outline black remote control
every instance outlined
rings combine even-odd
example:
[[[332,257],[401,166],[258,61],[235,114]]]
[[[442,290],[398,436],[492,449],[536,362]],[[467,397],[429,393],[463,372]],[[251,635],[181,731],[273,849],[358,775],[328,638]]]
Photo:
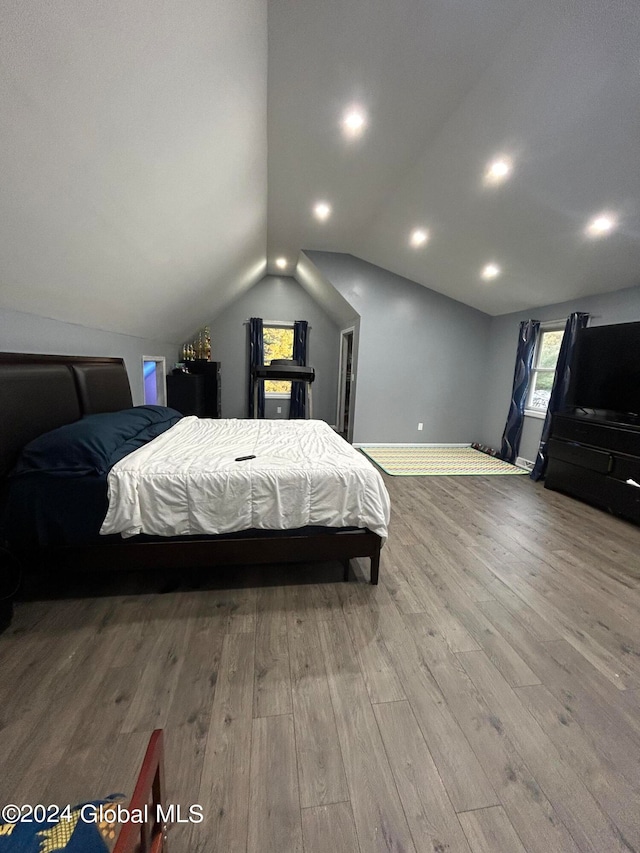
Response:
[[[256,458],[256,456],[254,455],[246,455],[248,456],[243,456],[235,458],[235,461],[243,461],[250,460]]]

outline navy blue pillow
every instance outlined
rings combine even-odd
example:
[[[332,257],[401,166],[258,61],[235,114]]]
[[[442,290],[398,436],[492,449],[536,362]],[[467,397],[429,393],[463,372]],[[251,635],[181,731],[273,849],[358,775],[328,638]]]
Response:
[[[97,475],[105,474],[117,461],[171,427],[183,416],[175,410],[165,407],[144,405],[121,411],[89,415],[80,420],[43,434],[25,446],[11,476],[37,472],[68,476]]]

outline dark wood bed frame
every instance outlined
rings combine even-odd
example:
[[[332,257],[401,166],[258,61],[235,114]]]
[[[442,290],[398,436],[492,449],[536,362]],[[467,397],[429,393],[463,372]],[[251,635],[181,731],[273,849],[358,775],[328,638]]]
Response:
[[[13,353],[0,353],[0,478],[4,478],[12,468],[22,447],[37,436],[89,414],[119,410],[133,405],[124,359]],[[381,538],[367,529],[351,530],[326,533],[297,533],[255,538],[209,538],[169,539],[165,542],[129,541],[82,547],[49,547],[37,551],[37,557],[73,568],[90,569],[184,568],[223,565],[249,565],[288,562],[341,561],[347,580],[350,558],[369,557],[371,562],[370,580],[372,584],[378,583]]]

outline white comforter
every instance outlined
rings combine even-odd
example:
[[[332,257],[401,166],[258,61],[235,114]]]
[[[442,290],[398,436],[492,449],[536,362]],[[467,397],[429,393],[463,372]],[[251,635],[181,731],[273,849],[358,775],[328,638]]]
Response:
[[[141,533],[165,536],[226,533],[250,529],[291,529],[312,525],[335,527],[366,527],[385,539],[390,511],[389,497],[381,476],[374,466],[321,420],[220,420],[185,417],[169,430],[115,464],[108,477],[109,507],[100,532],[128,537]],[[254,459],[235,462],[236,457],[255,455]]]

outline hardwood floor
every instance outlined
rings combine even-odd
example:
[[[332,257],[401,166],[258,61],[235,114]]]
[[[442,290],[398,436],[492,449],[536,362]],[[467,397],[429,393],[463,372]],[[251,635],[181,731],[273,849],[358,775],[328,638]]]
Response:
[[[131,789],[152,728],[166,729],[168,802],[203,806],[204,822],[171,827],[170,852],[269,853],[630,853],[640,853],[640,529],[519,477],[506,477],[386,478],[394,509],[389,540],[382,553],[379,587],[368,585],[368,561],[352,561],[355,579],[341,584],[342,566],[271,568],[184,575],[118,575],[47,580],[19,603],[12,627],[0,639],[0,802],[70,803]]]

